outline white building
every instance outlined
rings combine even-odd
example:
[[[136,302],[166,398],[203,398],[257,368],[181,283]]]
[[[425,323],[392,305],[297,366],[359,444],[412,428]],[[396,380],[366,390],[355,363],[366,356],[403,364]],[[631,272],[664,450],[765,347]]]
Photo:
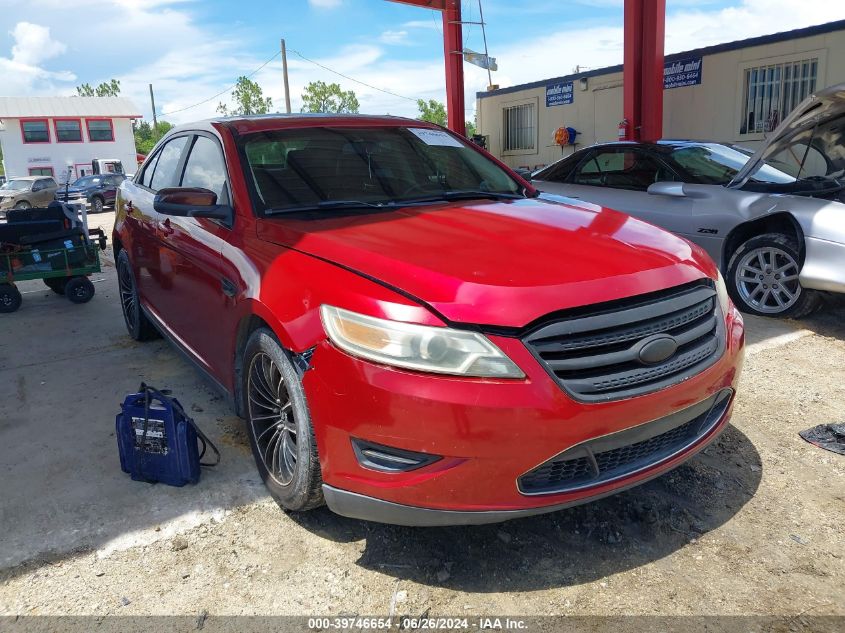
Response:
[[[2,149],[4,170],[7,177],[34,175],[52,175],[61,183],[70,175],[71,180],[92,173],[92,159],[119,159],[126,173],[135,173],[137,160],[132,121],[141,117],[137,107],[128,99],[117,97],[0,97],[0,145]]]

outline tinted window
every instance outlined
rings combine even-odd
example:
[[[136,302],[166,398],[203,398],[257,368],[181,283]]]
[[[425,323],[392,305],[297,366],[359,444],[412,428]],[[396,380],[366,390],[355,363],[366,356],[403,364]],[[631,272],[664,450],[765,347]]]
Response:
[[[253,182],[264,208],[281,210],[334,201],[353,201],[368,204],[388,204],[393,202],[439,200],[450,194],[479,191],[518,195],[521,187],[504,170],[471,147],[469,143],[444,131],[410,127],[334,128],[315,127],[253,133],[242,137],[247,161],[247,178]]]
[[[592,157],[578,169],[572,181],[577,184],[599,186],[624,189],[644,191],[653,183],[663,180],[674,180],[673,175],[657,160],[644,152],[625,149],[611,149],[594,153]]]
[[[150,186],[150,182],[160,155],[160,152],[157,152],[147,163],[144,169],[138,182],[143,185],[148,187]]]
[[[113,141],[114,137],[112,125],[110,120],[87,120],[88,135],[90,141]]]
[[[56,120],[55,123],[57,142],[79,142],[83,140],[80,120]]]
[[[217,193],[219,203],[225,203],[223,199],[226,180],[226,171],[220,149],[216,142],[204,136],[198,136],[192,148],[186,164],[182,182],[182,187],[201,187]]]
[[[563,182],[567,180],[578,163],[583,157],[583,153],[579,153],[564,159],[560,160],[536,173],[533,177],[538,180],[557,182]]]
[[[47,120],[34,120],[30,121],[23,121],[22,123],[23,139],[25,143],[48,142],[50,140]]]
[[[178,183],[178,176],[177,169],[182,152],[189,137],[182,136],[174,139],[166,143],[160,152],[156,161],[155,168],[149,186],[152,190],[158,190],[162,188],[176,186]]]

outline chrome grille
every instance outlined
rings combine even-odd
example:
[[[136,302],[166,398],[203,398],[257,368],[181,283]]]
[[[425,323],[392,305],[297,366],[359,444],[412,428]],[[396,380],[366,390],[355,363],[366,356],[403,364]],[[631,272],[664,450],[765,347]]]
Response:
[[[723,326],[715,290],[709,280],[651,296],[635,298],[605,309],[598,308],[586,314],[549,320],[530,331],[523,341],[539,361],[564,389],[577,399],[585,401],[605,401],[645,394],[672,385],[703,371],[720,357],[725,347]],[[666,357],[655,360],[647,357],[646,348],[658,339],[673,351]]]

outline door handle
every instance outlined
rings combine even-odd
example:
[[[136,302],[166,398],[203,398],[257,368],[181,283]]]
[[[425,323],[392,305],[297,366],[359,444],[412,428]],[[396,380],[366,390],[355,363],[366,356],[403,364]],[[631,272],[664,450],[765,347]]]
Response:
[[[162,233],[166,236],[173,234],[176,231],[172,227],[169,217],[161,224],[162,229]]]
[[[223,294],[231,298],[235,296],[236,292],[236,287],[235,283],[230,280],[226,278],[222,278],[221,282],[221,286]]]

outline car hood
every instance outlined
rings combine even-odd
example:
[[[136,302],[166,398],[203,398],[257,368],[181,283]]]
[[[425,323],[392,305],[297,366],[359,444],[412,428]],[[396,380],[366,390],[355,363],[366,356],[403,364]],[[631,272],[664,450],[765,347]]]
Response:
[[[92,188],[84,187],[77,187],[71,186],[66,189],[69,194],[86,193]],[[65,187],[60,187],[56,190],[58,194],[64,194],[65,190]]]
[[[10,189],[0,189],[0,197],[11,197],[20,195],[28,192],[30,190]]]
[[[314,219],[289,216],[263,220],[258,225],[259,238],[328,260],[414,296],[450,321],[519,328],[553,311],[647,293],[716,274],[715,266],[703,251],[678,237],[619,212],[591,205],[582,207],[530,199],[504,202],[475,202],[406,208],[384,212],[318,216]]]
[[[751,157],[728,185],[730,187],[739,185],[747,179],[765,159],[782,151],[790,144],[795,136],[818,125],[845,115],[845,82],[830,87],[812,95],[799,104],[767,138],[765,142]]]

